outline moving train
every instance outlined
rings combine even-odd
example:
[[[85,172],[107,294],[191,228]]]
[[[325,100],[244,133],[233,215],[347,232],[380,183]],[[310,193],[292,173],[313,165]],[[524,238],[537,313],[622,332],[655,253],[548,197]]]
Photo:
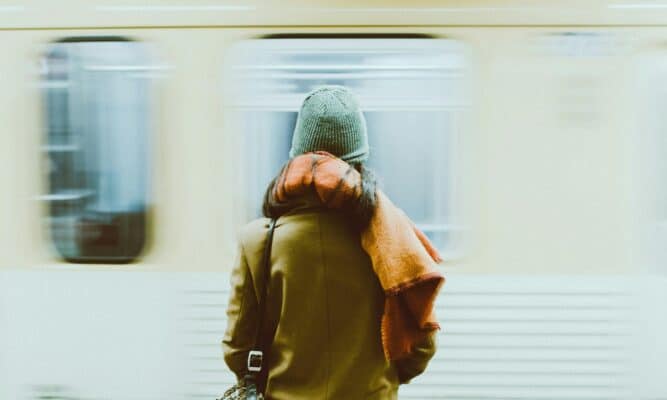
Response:
[[[474,0],[356,1],[244,0],[176,1],[30,0],[0,4],[0,111],[0,223],[0,399],[212,399],[232,383],[220,349],[237,228],[259,215],[261,194],[285,159],[298,107],[305,93],[321,84],[344,84],[358,94],[368,121],[372,163],[383,187],[442,250],[448,279],[437,307],[442,324],[438,353],[426,373],[399,392],[406,399],[667,399],[664,377],[667,355],[667,190],[667,52],[667,3],[650,0]]]

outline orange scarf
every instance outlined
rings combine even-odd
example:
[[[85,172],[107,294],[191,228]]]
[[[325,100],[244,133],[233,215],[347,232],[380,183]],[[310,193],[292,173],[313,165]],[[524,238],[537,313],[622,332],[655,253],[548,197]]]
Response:
[[[381,327],[383,348],[387,358],[392,361],[407,357],[412,353],[414,346],[439,327],[434,312],[434,302],[446,278],[434,268],[441,260],[440,255],[427,238],[398,207],[393,204],[380,190],[376,192],[376,208],[368,226],[361,234],[361,244],[370,257],[374,270],[385,293],[385,303]],[[316,152],[301,155],[294,158],[284,167],[271,193],[277,201],[283,202],[314,189],[322,203],[328,208],[339,208],[347,201],[357,199],[361,193],[361,175],[347,163],[325,152]]]

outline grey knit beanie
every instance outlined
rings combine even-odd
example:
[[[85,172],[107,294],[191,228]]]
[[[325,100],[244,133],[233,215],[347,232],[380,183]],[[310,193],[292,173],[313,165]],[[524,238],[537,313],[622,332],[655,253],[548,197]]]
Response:
[[[369,150],[365,118],[354,95],[346,88],[342,86],[324,86],[314,90],[307,95],[300,109],[292,139],[292,144],[289,155],[291,158],[301,154],[313,151],[326,151],[349,163],[365,161],[368,157]]]

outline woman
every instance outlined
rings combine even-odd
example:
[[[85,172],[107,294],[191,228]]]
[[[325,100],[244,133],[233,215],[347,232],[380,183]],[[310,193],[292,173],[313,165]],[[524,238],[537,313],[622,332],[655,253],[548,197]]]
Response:
[[[248,353],[253,347],[258,326],[258,304],[264,281],[269,283],[261,335],[265,352],[259,386],[268,399],[396,399],[399,385],[422,373],[435,352],[435,333],[438,327],[433,314],[433,302],[444,279],[433,267],[440,259],[426,238],[376,187],[372,173],[363,165],[370,155],[365,120],[354,96],[343,86],[324,86],[308,94],[300,110],[292,141],[290,160],[267,190],[264,203],[265,218],[250,223],[241,231],[239,256],[233,272],[231,297],[227,312],[229,321],[223,344],[226,363],[240,380],[246,373]],[[277,220],[273,239],[269,278],[265,277],[261,265],[270,219]]]

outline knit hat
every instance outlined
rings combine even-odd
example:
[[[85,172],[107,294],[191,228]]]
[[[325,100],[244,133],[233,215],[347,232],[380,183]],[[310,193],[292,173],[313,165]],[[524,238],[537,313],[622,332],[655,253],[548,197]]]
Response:
[[[307,95],[300,109],[292,139],[292,144],[289,155],[292,158],[301,154],[314,151],[325,151],[349,163],[365,161],[368,157],[369,150],[365,118],[360,109],[358,101],[348,89],[342,86],[324,86],[314,90]]]

